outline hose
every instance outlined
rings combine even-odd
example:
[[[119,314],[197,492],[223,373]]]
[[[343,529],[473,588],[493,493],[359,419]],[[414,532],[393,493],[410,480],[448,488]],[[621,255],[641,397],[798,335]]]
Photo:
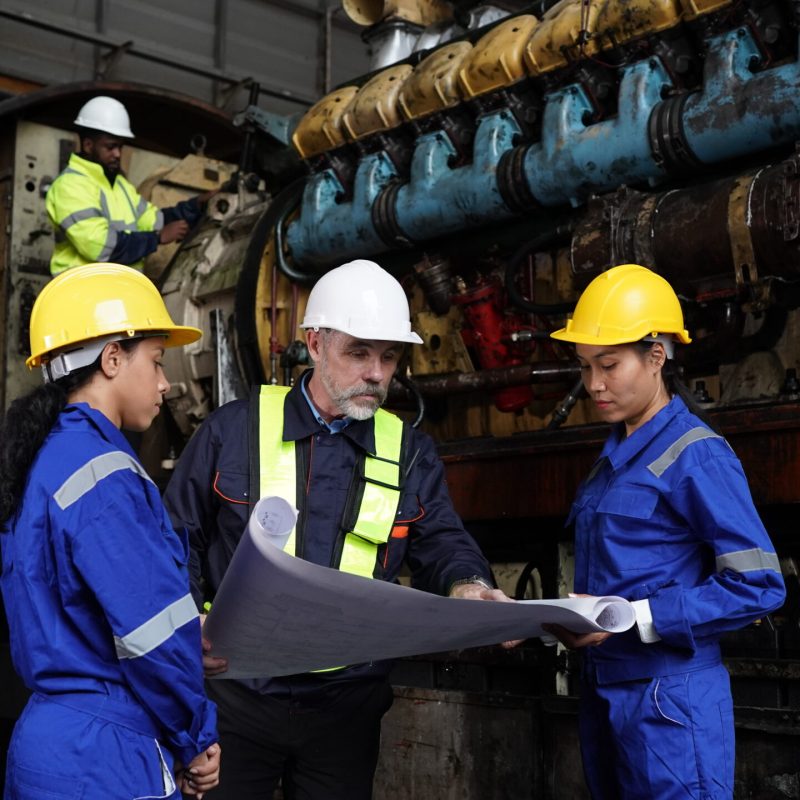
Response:
[[[552,229],[523,244],[511,257],[507,263],[505,275],[505,286],[512,304],[530,313],[544,315],[559,315],[571,312],[575,306],[575,302],[565,303],[543,304],[533,303],[524,297],[516,286],[516,278],[517,272],[524,260],[531,252],[548,246],[564,238],[571,233],[571,227],[566,225],[557,225]]]
[[[413,395],[417,405],[417,415],[414,421],[411,423],[413,428],[417,428],[422,422],[425,412],[425,402],[421,392],[415,382],[398,371],[393,377]]]
[[[276,223],[284,217],[286,207],[295,207],[304,187],[305,179],[301,178],[292,183],[273,201],[256,222],[246,251],[236,289],[234,306],[237,337],[237,347],[245,378],[250,386],[264,384],[266,378],[259,348],[255,304],[259,274],[265,246]],[[276,238],[276,250],[279,245]]]
[[[583,379],[579,378],[562,401],[556,408],[553,413],[552,417],[546,428],[548,430],[555,430],[560,427],[567,418],[584,391]]]

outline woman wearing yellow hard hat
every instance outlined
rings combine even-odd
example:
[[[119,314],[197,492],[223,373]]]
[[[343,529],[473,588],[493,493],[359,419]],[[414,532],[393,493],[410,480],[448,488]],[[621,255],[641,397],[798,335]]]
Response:
[[[173,531],[157,490],[119,430],[144,431],[156,417],[169,386],[161,365],[164,349],[193,342],[202,335],[198,329],[174,325],[155,286],[137,270],[113,264],[94,264],[67,271],[47,284],[34,304],[30,322],[31,355],[27,365],[43,369],[44,385],[11,404],[0,429],[0,546],[2,550],[2,587],[14,665],[33,694],[14,730],[7,761],[6,796],[17,798],[82,798],[86,800],[145,797],[180,798],[180,792],[199,796],[217,784],[219,765],[215,706],[204,697],[198,613],[188,589],[187,543]]]
[[[785,591],[776,552],[754,507],[741,465],[729,445],[691,410],[689,397],[673,366],[673,349],[690,343],[678,298],[666,279],[639,265],[621,265],[608,270],[589,283],[566,326],[551,336],[574,344],[585,387],[601,418],[613,427],[599,459],[579,490],[568,521],[575,526],[575,592],[585,595],[619,595],[633,602],[638,624],[624,634],[576,634],[554,625],[550,629],[567,647],[584,648],[581,690],[580,733],[585,776],[594,800],[665,800],[669,798],[733,798],[734,732],[730,680],[721,660],[718,639],[725,631],[740,628],[782,605]]]

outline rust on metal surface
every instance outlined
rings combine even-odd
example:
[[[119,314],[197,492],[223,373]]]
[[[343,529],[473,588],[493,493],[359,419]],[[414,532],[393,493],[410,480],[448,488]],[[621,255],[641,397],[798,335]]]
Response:
[[[440,446],[440,453],[445,464],[449,489],[459,515],[466,520],[480,520],[566,516],[577,489],[601,451],[609,429],[607,425],[587,425],[494,439],[488,437]],[[797,402],[755,404],[710,412],[711,421],[723,433],[742,462],[756,505],[800,503],[800,407]]]

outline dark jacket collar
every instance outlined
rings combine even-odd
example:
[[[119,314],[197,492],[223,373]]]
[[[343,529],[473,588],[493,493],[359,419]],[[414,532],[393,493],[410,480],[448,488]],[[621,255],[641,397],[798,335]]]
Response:
[[[305,372],[288,393],[284,405],[283,441],[295,441],[311,437],[316,434],[345,436],[357,446],[371,454],[375,454],[374,420],[353,421],[342,431],[336,434],[331,433],[315,419],[302,393],[300,384],[304,376],[311,370]]]

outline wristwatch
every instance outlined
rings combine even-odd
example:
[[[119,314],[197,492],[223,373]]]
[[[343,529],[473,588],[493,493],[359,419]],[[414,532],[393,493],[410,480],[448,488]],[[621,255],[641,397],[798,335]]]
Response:
[[[485,588],[491,590],[494,588],[484,577],[477,575],[471,576],[459,579],[452,582],[448,590],[448,596],[456,586],[467,584],[477,584],[481,585]]]

